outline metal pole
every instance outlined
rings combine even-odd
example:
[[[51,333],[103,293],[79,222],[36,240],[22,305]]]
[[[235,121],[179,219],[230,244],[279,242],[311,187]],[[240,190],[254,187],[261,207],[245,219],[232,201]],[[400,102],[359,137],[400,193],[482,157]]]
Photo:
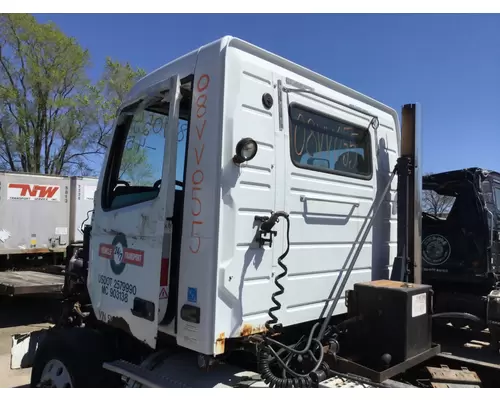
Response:
[[[381,196],[373,203],[355,240],[355,244],[359,242],[359,243],[347,269],[343,280],[339,288],[336,293],[335,297],[321,328],[317,338],[321,340],[325,332],[329,322],[338,303],[352,271],[361,251],[366,240],[367,236],[371,229],[379,210],[382,205],[385,198],[390,189],[393,180],[396,174],[396,167],[391,175],[389,180]],[[353,246],[347,258],[348,260],[356,246]],[[343,268],[339,274],[339,279],[344,271]],[[369,217],[373,211],[373,217]]]
[[[420,121],[421,117],[420,106],[416,104],[408,104],[402,108],[402,126],[401,155],[398,161],[398,249],[397,256],[394,262],[391,280],[408,281],[418,284],[422,282],[421,242],[422,232],[421,214],[422,182],[421,153],[421,126]]]

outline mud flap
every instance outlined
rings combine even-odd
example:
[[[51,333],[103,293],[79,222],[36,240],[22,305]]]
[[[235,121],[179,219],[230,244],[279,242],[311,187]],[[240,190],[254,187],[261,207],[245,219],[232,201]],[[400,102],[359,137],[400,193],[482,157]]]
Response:
[[[47,335],[48,329],[42,329],[44,330],[35,331],[28,333],[16,334],[12,336],[10,364],[10,369],[14,370],[16,369],[31,368],[33,364],[36,352],[40,344]]]

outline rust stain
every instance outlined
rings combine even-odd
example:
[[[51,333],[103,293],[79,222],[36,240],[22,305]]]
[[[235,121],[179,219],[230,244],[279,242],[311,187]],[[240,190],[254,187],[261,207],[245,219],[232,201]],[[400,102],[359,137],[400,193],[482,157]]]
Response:
[[[375,280],[377,281],[372,281],[364,283],[364,284],[369,285],[375,287],[397,288],[410,287],[414,287],[412,286],[414,285],[403,282],[386,280]]]
[[[221,332],[216,340],[216,354],[223,354],[225,351],[225,334],[223,331],[222,334]]]
[[[258,325],[254,326],[251,324],[244,324],[240,331],[240,336],[249,336],[254,334],[263,333],[267,331],[265,325]]]

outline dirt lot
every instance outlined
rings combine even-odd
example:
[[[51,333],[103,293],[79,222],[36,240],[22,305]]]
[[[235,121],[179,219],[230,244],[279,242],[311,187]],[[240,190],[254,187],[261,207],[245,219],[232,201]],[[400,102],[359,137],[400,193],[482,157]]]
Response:
[[[54,315],[57,311],[58,302],[51,299],[29,298],[11,298],[0,297],[0,388],[17,387],[26,387],[29,383],[31,369],[17,370],[10,370],[10,357],[11,335],[18,333],[24,333],[50,326],[50,315]]]

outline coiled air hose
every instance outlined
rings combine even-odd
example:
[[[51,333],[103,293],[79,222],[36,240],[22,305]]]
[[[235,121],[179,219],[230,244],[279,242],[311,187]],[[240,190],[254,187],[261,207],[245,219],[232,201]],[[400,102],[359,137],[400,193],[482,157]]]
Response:
[[[286,237],[287,239],[287,246],[285,251],[278,259],[278,265],[282,268],[282,272],[275,277],[274,283],[278,288],[278,290],[272,294],[271,299],[275,305],[268,310],[268,314],[270,318],[265,324],[267,331],[272,334],[275,333],[275,327],[270,324],[274,325],[278,323],[278,319],[274,313],[280,310],[282,305],[277,299],[277,297],[283,294],[285,290],[283,285],[279,281],[285,277],[288,273],[288,267],[283,263],[283,259],[288,255],[290,247],[289,241],[290,233],[290,222],[288,214],[284,212],[276,212],[270,219],[262,224],[261,229],[268,232],[277,221],[279,217],[283,217],[287,223]]]
[[[284,218],[287,224],[286,235],[287,244],[285,252],[278,258],[278,265],[282,268],[282,272],[276,276],[274,283],[279,289],[271,295],[271,299],[274,304],[268,312],[270,318],[265,324],[267,330],[266,334],[262,335],[262,342],[259,347],[258,356],[258,365],[261,376],[265,383],[271,387],[286,388],[302,388],[311,387],[313,384],[310,374],[318,369],[321,365],[323,361],[323,348],[321,342],[317,339],[313,337],[315,332],[320,325],[318,322],[312,327],[307,340],[303,348],[299,349],[304,342],[305,336],[303,336],[295,345],[289,346],[269,337],[276,332],[276,326],[279,320],[274,313],[281,309],[281,304],[276,298],[285,292],[285,288],[279,281],[287,275],[288,271],[287,266],[283,263],[283,259],[288,255],[290,247],[290,221],[287,213],[281,211],[275,213],[266,221],[262,223],[260,229],[264,232],[269,233],[280,217]],[[290,367],[290,363],[294,358],[298,360],[307,353],[315,363],[314,367],[307,373],[299,373],[295,371]],[[282,371],[282,377],[276,376],[271,369],[271,363],[276,362]],[[273,346],[278,347],[278,351],[274,350]],[[318,354],[318,357],[315,356],[315,350]],[[315,348],[313,352],[313,345]]]

